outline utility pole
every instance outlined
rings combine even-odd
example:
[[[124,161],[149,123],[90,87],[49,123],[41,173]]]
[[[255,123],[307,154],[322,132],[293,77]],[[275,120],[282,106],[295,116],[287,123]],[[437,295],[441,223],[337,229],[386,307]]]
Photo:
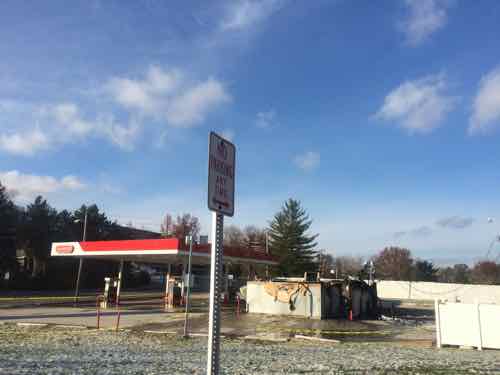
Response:
[[[269,233],[267,229],[265,231],[265,245],[266,255],[269,255],[269,240],[268,235]],[[270,265],[266,264],[265,273],[266,271],[266,279],[269,280],[270,278],[269,266]]]
[[[186,339],[188,336],[188,323],[190,304],[190,294],[191,272],[191,262],[192,258],[193,242],[193,238],[192,231],[191,233],[188,238],[189,238],[189,250],[188,263],[187,286],[186,298],[185,307],[185,314],[184,331],[184,335],[183,335]]]
[[[374,281],[374,277],[375,269],[373,260],[370,260],[369,265],[369,284],[370,286],[373,285]]]
[[[80,280],[82,269],[83,263],[83,259],[81,256],[79,259],[79,264],[77,277],[75,291],[74,302],[75,306],[76,306],[78,302],[79,292]],[[85,242],[86,238],[87,224],[88,212],[88,208],[86,205],[85,208],[84,221],[83,232],[83,236],[82,241]]]

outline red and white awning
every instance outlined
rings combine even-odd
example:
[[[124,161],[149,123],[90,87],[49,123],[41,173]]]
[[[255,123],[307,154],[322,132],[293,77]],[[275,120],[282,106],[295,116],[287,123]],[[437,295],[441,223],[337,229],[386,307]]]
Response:
[[[52,243],[51,256],[57,256],[132,261],[148,263],[158,263],[173,264],[182,263],[186,261],[190,248],[177,238],[163,239],[128,240],[116,241],[100,241],[68,242]],[[228,247],[224,247],[224,263],[245,263],[271,265],[277,265],[276,259],[263,251],[256,249],[249,249]],[[193,245],[192,264],[210,264],[210,244]]]

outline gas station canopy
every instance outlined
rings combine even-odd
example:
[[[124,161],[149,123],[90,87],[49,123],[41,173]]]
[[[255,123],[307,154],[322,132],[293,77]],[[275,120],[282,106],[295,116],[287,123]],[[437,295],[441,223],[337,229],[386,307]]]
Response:
[[[51,256],[62,256],[69,257],[124,261],[131,261],[145,263],[179,264],[185,262],[189,252],[189,247],[176,237],[166,239],[155,239],[108,241],[62,242],[52,244]],[[265,249],[228,247],[224,246],[224,263],[246,264],[278,265],[276,258],[266,253]],[[192,263],[201,265],[210,264],[210,244],[193,244]]]

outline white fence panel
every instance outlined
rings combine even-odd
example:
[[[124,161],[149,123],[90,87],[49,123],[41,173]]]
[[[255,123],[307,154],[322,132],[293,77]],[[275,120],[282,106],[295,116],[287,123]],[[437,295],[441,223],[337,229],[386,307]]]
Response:
[[[500,306],[496,305],[488,305],[479,305],[480,315],[481,332],[483,347],[488,348],[500,348]]]
[[[481,303],[489,303],[500,304],[500,285],[482,285],[460,284],[429,282],[391,281],[381,280],[377,282],[377,291],[379,298],[386,299],[399,299],[404,300],[408,299],[415,300],[428,300],[432,301],[436,299],[452,301],[458,301],[464,303],[473,303],[477,300]]]
[[[436,300],[435,306],[437,343],[438,347],[445,345],[470,346],[480,349],[485,348],[500,349],[500,305],[486,304],[472,304],[441,302]]]

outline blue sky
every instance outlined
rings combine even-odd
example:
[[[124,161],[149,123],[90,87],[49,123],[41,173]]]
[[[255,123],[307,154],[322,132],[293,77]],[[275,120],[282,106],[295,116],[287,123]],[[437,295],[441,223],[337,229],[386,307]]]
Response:
[[[500,231],[500,205],[498,198],[500,147],[500,3],[452,0],[336,1],[249,0],[163,2],[165,1],[85,1],[68,4],[63,1],[30,2],[4,1],[0,6],[0,179],[22,204],[43,193],[56,208],[74,208],[85,202],[96,202],[113,220],[157,230],[164,215],[190,212],[200,217],[204,232],[209,232],[210,215],[206,207],[207,140],[210,129],[226,135],[237,145],[237,200],[235,217],[225,223],[265,226],[287,197],[299,198],[314,220],[312,231],[319,233],[320,246],[335,254],[369,255],[388,245],[408,246],[415,255],[442,263],[476,260],[485,254],[492,238]],[[499,218],[488,224],[487,217]]]

